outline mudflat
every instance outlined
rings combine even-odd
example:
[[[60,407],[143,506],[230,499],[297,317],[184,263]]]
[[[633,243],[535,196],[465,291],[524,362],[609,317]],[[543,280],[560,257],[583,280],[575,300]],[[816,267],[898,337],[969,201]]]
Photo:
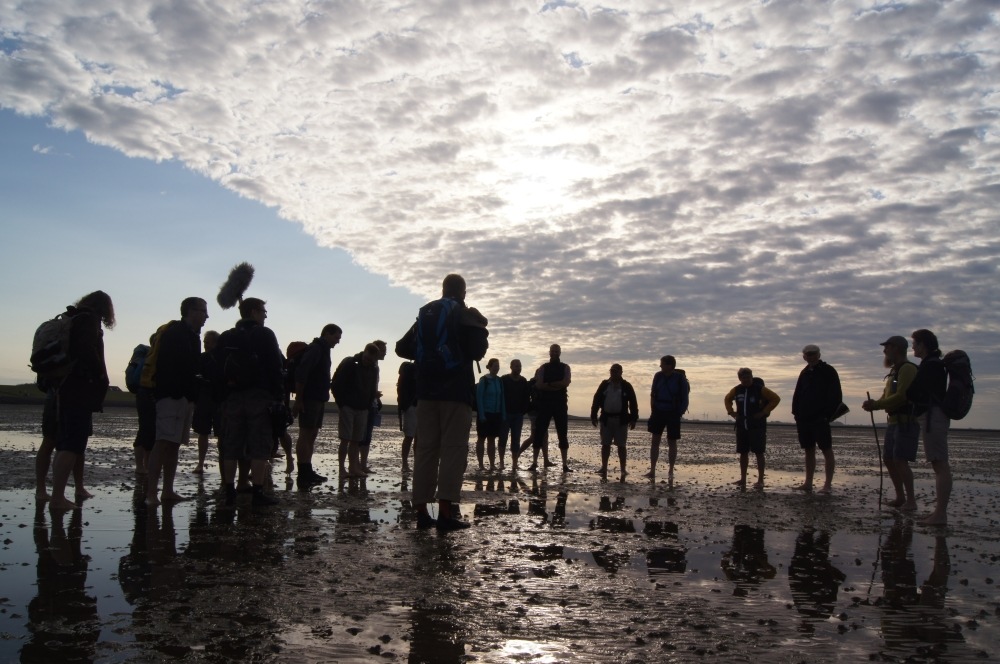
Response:
[[[135,413],[124,408],[97,415],[87,458],[87,488],[95,495],[79,510],[56,514],[34,498],[34,451],[40,441],[40,406],[0,406],[0,662],[100,661],[105,662],[191,661],[630,662],[697,661],[825,662],[888,661],[945,662],[994,661],[1000,654],[1000,511],[1000,433],[954,430],[950,442],[955,485],[947,528],[917,526],[912,514],[897,512],[879,497],[879,470],[872,428],[839,427],[835,432],[836,473],[832,495],[794,491],[802,478],[802,456],[792,428],[773,424],[769,429],[766,486],[761,492],[732,485],[739,475],[732,426],[684,423],[676,472],[670,482],[662,461],[656,481],[642,478],[648,470],[649,434],[639,429],[629,434],[629,475],[621,482],[614,452],[607,481],[600,477],[598,433],[586,422],[570,424],[570,474],[556,467],[535,473],[522,469],[480,473],[472,451],[461,510],[474,527],[451,534],[417,530],[408,495],[410,477],[399,469],[400,433],[388,418],[375,434],[371,458],[375,473],[365,480],[336,481],[335,415],[328,419],[317,443],[316,469],[331,480],[305,493],[297,490],[276,460],[272,479],[279,506],[255,509],[241,496],[236,510],[222,510],[217,472],[194,475],[194,446],[182,450],[177,489],[191,500],[152,510],[141,505],[142,483],[132,464]],[[927,463],[913,463],[921,511],[930,510],[934,477]]]

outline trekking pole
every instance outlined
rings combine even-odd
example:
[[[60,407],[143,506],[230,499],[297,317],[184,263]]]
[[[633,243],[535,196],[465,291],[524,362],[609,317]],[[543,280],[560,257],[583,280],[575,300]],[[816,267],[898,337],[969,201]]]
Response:
[[[876,425],[874,417],[874,410],[870,411],[872,425],[875,438],[880,470],[879,477],[880,481],[879,490],[879,508],[881,511],[883,488],[883,465],[880,444]],[[871,397],[869,392],[865,392],[869,401],[871,401]]]

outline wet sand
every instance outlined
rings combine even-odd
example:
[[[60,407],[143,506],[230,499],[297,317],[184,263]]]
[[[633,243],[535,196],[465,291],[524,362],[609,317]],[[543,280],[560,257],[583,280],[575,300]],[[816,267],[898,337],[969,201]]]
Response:
[[[791,488],[801,480],[802,456],[790,427],[770,427],[766,490],[741,491],[730,483],[739,476],[731,427],[685,424],[674,482],[641,480],[648,467],[648,432],[632,432],[628,481],[618,483],[614,453],[608,482],[600,480],[597,435],[587,422],[570,425],[572,472],[477,474],[472,453],[462,509],[475,526],[458,534],[416,530],[408,501],[409,478],[398,469],[399,432],[388,418],[372,445],[373,477],[339,486],[335,480],[304,494],[285,481],[283,460],[274,466],[278,508],[253,509],[245,497],[236,511],[219,510],[217,474],[193,475],[194,448],[183,450],[177,488],[193,500],[152,511],[135,505],[139,491],[130,451],[136,420],[125,408],[97,416],[88,454],[88,487],[94,495],[81,510],[55,517],[33,499],[33,452],[40,439],[40,407],[0,405],[0,661],[206,661],[617,662],[708,661],[825,662],[886,661],[947,662],[994,661],[1000,654],[1000,573],[1000,436],[995,432],[954,432],[951,445],[956,485],[947,529],[916,526],[906,514],[878,508],[878,467],[871,428],[841,428],[834,433],[838,467],[833,495],[803,494]],[[335,475],[334,422],[328,422],[318,442],[317,471]],[[929,506],[934,478],[927,463],[914,466],[919,503]]]

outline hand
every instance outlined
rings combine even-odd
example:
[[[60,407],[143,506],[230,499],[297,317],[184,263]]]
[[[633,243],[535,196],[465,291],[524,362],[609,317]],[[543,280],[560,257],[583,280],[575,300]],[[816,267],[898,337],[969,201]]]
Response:
[[[868,412],[875,410],[874,405],[875,404],[874,400],[867,400],[862,403],[862,409]]]
[[[762,412],[757,412],[759,413],[754,414],[752,418],[753,419],[764,419],[766,416],[766,414]]]
[[[728,412],[728,416],[729,416],[735,419],[737,418],[737,413],[735,412]]]
[[[298,416],[303,412],[304,408],[303,404],[296,398],[293,403],[292,410],[293,415]]]
[[[598,427],[598,420],[595,418],[594,417],[591,421],[594,428]]]
[[[636,426],[637,422],[634,421],[629,424],[629,428],[630,430],[634,430]]]

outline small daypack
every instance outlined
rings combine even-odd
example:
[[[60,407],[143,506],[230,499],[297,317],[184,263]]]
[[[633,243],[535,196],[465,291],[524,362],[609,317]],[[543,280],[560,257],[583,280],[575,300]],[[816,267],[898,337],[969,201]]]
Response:
[[[220,338],[220,342],[223,346],[224,361],[222,367],[222,371],[226,386],[231,390],[243,390],[253,387],[257,382],[260,372],[260,363],[257,355],[253,348],[251,330],[246,327],[236,327],[229,331]]]
[[[296,374],[299,366],[310,344],[303,341],[294,341],[289,343],[286,349],[286,357],[283,368],[284,382],[284,390],[288,393],[294,393],[296,389]]]
[[[440,377],[453,371],[462,365],[464,357],[459,339],[459,317],[461,309],[457,301],[450,298],[443,298],[425,305],[419,310],[416,325],[416,346],[415,359],[421,375],[428,377]]]
[[[147,354],[140,375],[140,387],[148,389],[154,389],[156,385],[155,377],[157,361],[161,343],[162,337],[165,331],[174,321],[170,321],[159,326],[152,339],[150,349]]]
[[[967,353],[961,350],[953,350],[944,355],[942,360],[948,376],[948,383],[944,399],[941,405],[942,410],[951,420],[961,420],[970,412],[974,394],[974,376],[972,372],[970,359]]]
[[[38,375],[39,381],[48,384],[57,384],[71,372],[75,360],[70,353],[70,336],[74,316],[67,311],[43,323],[37,328],[33,340],[30,358],[30,369]]]
[[[142,373],[148,356],[150,352],[150,346],[143,344],[139,344],[134,349],[131,357],[125,371],[125,381],[127,389],[131,393],[137,393],[141,385]]]

